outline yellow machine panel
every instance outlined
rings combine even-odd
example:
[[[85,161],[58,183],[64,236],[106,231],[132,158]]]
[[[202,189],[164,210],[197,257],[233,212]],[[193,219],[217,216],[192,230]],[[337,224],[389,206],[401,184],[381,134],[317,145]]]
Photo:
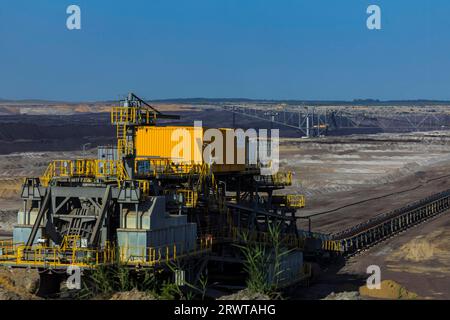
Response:
[[[169,159],[176,163],[202,164],[207,161],[203,156],[205,150],[211,142],[211,135],[205,134],[206,128],[199,127],[171,126],[143,126],[137,128],[135,140],[136,158],[156,158]],[[222,157],[218,157],[217,149],[213,148],[212,156],[217,157],[217,161],[223,161],[221,165],[213,161],[213,171],[218,172],[241,171],[245,169],[248,157],[246,153],[245,148],[241,147],[243,155],[240,159],[241,163],[238,162],[236,139],[230,144],[227,144],[227,135],[232,129],[222,128],[212,132],[220,133],[222,139],[221,143]],[[231,157],[231,163],[226,163],[228,153]],[[218,143],[215,147],[219,147]],[[230,151],[230,147],[234,149]]]
[[[162,127],[150,126],[143,126],[137,128],[135,140],[136,154],[137,158],[162,158],[169,159],[175,162],[202,164],[203,132],[203,128],[175,126],[166,126]]]

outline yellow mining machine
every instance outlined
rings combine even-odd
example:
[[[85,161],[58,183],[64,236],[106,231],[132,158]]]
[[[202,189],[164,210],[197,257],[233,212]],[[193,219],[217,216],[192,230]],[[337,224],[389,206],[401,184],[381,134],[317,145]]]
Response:
[[[111,109],[111,123],[116,126],[117,146],[98,147],[98,157],[93,159],[53,160],[40,178],[26,178],[21,191],[24,206],[19,212],[12,239],[0,242],[0,264],[15,267],[30,267],[49,272],[75,266],[85,269],[91,269],[102,265],[120,262],[134,268],[162,268],[170,262],[199,266],[223,273],[229,267],[242,266],[243,258],[236,244],[242,243],[242,233],[249,235],[244,239],[270,245],[269,226],[276,223],[280,229],[283,246],[292,249],[283,262],[286,283],[290,283],[304,276],[303,250],[305,235],[297,229],[295,212],[304,206],[304,197],[300,195],[281,195],[276,192],[292,184],[291,172],[262,175],[261,163],[249,163],[248,139],[244,144],[245,163],[219,163],[203,159],[202,154],[211,142],[204,138],[205,128],[160,124],[161,119],[176,119],[180,117],[161,113],[142,99],[131,93],[120,105]],[[231,129],[218,129],[225,141]],[[198,274],[199,270],[186,267],[186,271]],[[231,145],[238,149],[238,143],[234,137]],[[177,147],[182,151],[173,155]],[[224,152],[230,152],[229,148],[224,148]]]

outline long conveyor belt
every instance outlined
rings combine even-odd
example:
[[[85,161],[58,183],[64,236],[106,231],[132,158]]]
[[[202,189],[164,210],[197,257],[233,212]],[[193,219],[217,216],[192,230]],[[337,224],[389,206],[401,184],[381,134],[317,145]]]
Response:
[[[436,216],[446,212],[450,209],[450,189],[415,202],[404,207],[377,216],[373,218],[343,231],[333,234],[331,238],[334,243],[338,245],[334,246],[345,255],[351,255],[366,249],[403,231]]]

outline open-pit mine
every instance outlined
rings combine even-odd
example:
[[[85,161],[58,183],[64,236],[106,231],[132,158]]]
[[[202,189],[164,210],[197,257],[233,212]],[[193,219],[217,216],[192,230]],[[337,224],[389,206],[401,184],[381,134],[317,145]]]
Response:
[[[289,103],[209,101],[147,102],[131,94],[121,102],[77,103],[32,101],[4,101],[0,103],[0,299],[39,299],[43,297],[64,298],[73,294],[55,270],[64,270],[70,265],[80,267],[88,275],[96,269],[113,265],[118,260],[130,269],[130,277],[140,277],[132,272],[138,268],[157,270],[167,279],[174,273],[197,285],[207,270],[209,278],[203,294],[211,298],[236,299],[246,298],[246,252],[242,245],[256,243],[272,250],[274,232],[280,243],[276,250],[287,250],[282,259],[278,278],[273,260],[266,277],[276,282],[276,287],[285,297],[293,299],[450,299],[450,251],[448,243],[450,220],[450,147],[449,106],[442,104],[394,104],[328,105],[324,103],[308,106]],[[170,143],[165,132],[174,128],[192,128],[194,120],[200,120],[207,128],[279,129],[279,173],[262,175],[260,164],[223,165],[212,163],[177,162],[168,155],[167,147]],[[366,289],[367,269],[374,265],[381,269],[382,288],[375,292]],[[145,299],[150,297],[130,289],[125,293],[108,293],[110,299]]]

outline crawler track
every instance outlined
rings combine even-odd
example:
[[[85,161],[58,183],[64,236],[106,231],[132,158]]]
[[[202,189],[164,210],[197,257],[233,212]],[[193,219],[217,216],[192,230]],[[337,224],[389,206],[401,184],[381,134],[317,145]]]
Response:
[[[332,235],[332,239],[337,245],[338,250],[342,252],[347,256],[351,256],[369,248],[378,243],[421,223],[446,212],[450,209],[450,189],[413,203],[407,206],[377,216],[371,219],[345,230]]]

